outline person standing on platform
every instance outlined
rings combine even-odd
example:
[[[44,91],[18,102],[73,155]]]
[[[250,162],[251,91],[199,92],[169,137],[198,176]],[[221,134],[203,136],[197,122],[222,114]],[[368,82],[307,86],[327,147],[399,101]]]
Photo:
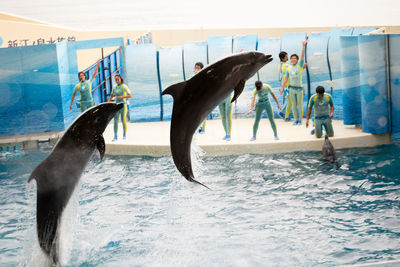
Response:
[[[223,137],[223,140],[230,141],[231,139],[232,118],[232,110],[231,97],[230,95],[222,101],[219,105],[219,110],[221,118],[222,123],[225,131],[225,137]]]
[[[286,122],[290,121],[291,100],[289,96],[289,92],[288,85],[289,87],[289,82],[287,81],[284,85],[284,89],[279,91],[282,96],[283,94],[283,98],[284,104],[282,110],[279,114]],[[280,80],[282,83],[287,69],[290,65],[287,63],[288,59],[288,55],[285,51],[281,51],[279,54],[280,62]]]
[[[246,115],[252,114],[255,101],[256,95],[258,99],[256,107],[256,111],[255,120],[253,127],[253,136],[249,141],[255,141],[259,123],[263,111],[265,110],[267,114],[269,120],[273,131],[275,140],[279,140],[277,133],[276,122],[275,124],[273,110],[268,95],[271,94],[277,104],[278,108],[281,109],[281,107],[277,99],[270,86],[266,84],[264,84],[260,81],[255,81],[255,88],[253,92],[253,96],[250,109]]]
[[[198,62],[196,63],[195,64],[194,71],[194,75],[195,75],[199,72],[204,68],[204,66],[202,62]],[[205,132],[206,122],[206,118],[201,125],[199,129],[199,133],[202,134],[206,133]]]
[[[124,107],[118,111],[114,117],[114,137],[111,141],[116,141],[118,138],[118,125],[119,117],[121,117],[121,120],[123,124],[123,137],[124,141],[126,139],[127,125],[127,110],[128,112],[127,104],[126,100],[130,98],[131,98],[131,93],[128,87],[124,82],[123,78],[120,74],[116,74],[118,75],[115,75],[115,80],[117,84],[113,87],[111,94],[108,100],[109,103],[113,98],[115,95],[115,102],[118,103],[124,103]]]
[[[302,76],[303,70],[306,66],[304,62],[305,47],[308,41],[307,38],[303,43],[301,56],[299,62],[299,58],[297,54],[292,54],[290,58],[292,65],[286,69],[285,77],[282,84],[281,91],[282,92],[287,82],[289,81],[289,96],[291,100],[292,104],[292,109],[295,121],[293,125],[302,125],[303,109],[303,100],[304,90],[302,84]]]
[[[309,125],[309,119],[314,106],[314,116],[315,134],[317,138],[322,138],[322,127],[324,127],[327,135],[331,137],[335,134],[332,125],[332,120],[334,111],[334,107],[333,100],[331,95],[325,92],[324,86],[318,86],[316,89],[316,93],[310,98],[308,106],[306,121],[306,127],[310,126]]]
[[[72,110],[72,105],[77,92],[79,92],[80,96],[80,106],[81,112],[82,112],[95,105],[92,94],[92,85],[93,81],[97,74],[99,66],[100,60],[98,60],[97,63],[95,70],[92,76],[89,80],[89,81],[86,80],[86,76],[84,72],[80,72],[78,73],[78,77],[80,81],[79,83],[75,85],[73,94],[71,100],[70,106],[70,110]]]

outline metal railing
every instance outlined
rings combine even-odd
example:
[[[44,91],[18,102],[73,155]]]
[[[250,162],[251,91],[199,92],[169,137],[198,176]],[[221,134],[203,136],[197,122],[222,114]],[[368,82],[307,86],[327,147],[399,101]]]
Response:
[[[99,103],[107,102],[109,96],[110,96],[113,86],[113,77],[117,74],[122,74],[122,67],[121,48],[119,48],[113,52],[106,56],[104,56],[104,51],[102,47],[101,51],[102,53],[102,57],[100,61],[99,66],[98,72],[95,78],[97,84],[92,90],[92,94],[94,98],[98,100]],[[96,63],[83,71],[87,78],[93,73],[96,67]],[[96,98],[95,93],[98,89],[98,95]]]

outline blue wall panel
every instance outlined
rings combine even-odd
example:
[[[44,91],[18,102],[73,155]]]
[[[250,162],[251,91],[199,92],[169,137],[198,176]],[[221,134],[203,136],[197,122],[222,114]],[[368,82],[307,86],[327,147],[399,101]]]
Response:
[[[359,60],[358,37],[342,36],[344,37],[340,37],[341,55],[341,79],[339,83],[343,90],[342,96],[343,104],[343,120],[345,125],[356,125],[362,123],[361,107],[360,86],[360,71]]]
[[[27,133],[36,132],[40,132],[52,130],[63,130],[64,125],[59,80],[58,67],[57,46],[55,45],[29,46],[22,48],[22,60],[24,77],[25,95],[24,93],[26,108],[25,123]]]
[[[309,35],[309,41],[307,45],[307,59],[308,69],[310,76],[310,82],[311,86],[310,91],[310,96],[316,93],[315,90],[317,86],[323,86],[328,94],[332,94],[334,103],[336,107],[334,115],[336,119],[342,118],[342,110],[338,107],[340,107],[337,102],[341,99],[342,95],[337,95],[335,90],[331,90],[330,73],[328,66],[328,44],[330,36],[330,33],[313,33]]]
[[[207,41],[208,47],[208,60],[209,64],[211,64],[221,59],[230,55],[232,55],[232,36],[212,36],[214,37],[209,37]],[[212,118],[213,117],[220,117],[218,107],[216,107],[211,113]]]
[[[183,72],[183,65],[182,46],[174,46],[172,47],[161,48],[159,51],[159,65],[160,75],[162,90],[164,90],[173,84],[184,81]],[[163,98],[163,120],[170,120],[172,114],[173,100],[172,96],[166,95],[161,98]]]
[[[7,135],[20,134],[25,132],[25,106],[24,93],[23,78],[22,65],[20,61],[22,48],[16,47],[18,48],[4,48],[0,49],[0,57],[2,60],[2,64],[0,64],[0,95],[1,93],[0,102],[0,135]]]
[[[130,120],[134,122],[143,121],[159,121],[161,117],[160,91],[158,79],[157,62],[157,48],[155,44],[143,44],[141,45],[131,45],[126,47],[126,77],[128,81],[128,85],[131,91],[132,95],[130,102]]]
[[[335,112],[334,117],[338,119],[343,119],[343,82],[341,79],[342,75],[341,74],[341,57],[340,36],[350,36],[353,30],[354,29],[348,29],[334,28],[330,33],[330,37],[328,43],[328,61],[331,75],[332,85],[334,90],[333,94],[335,107]]]
[[[282,77],[280,77],[280,65],[281,67],[279,56],[281,45],[281,40],[279,39],[262,38],[258,40],[258,45],[257,50],[267,55],[272,55],[273,60],[258,71],[259,78],[262,82],[270,85],[279,102],[283,105],[283,98],[279,92],[281,86],[281,82]],[[276,102],[271,98],[271,102],[275,111],[277,111]]]
[[[208,64],[207,53],[207,42],[185,42],[183,48],[184,69],[185,73],[185,80],[187,80],[191,78],[194,74],[194,67],[195,63],[199,62],[203,63],[203,64],[205,68]]]
[[[391,86],[391,119],[392,123],[391,127],[392,129],[392,133],[391,137],[393,142],[400,142],[400,35],[389,35],[390,49],[390,64]]]
[[[387,71],[386,56],[386,35],[373,35],[369,36],[358,36],[359,46],[360,68],[361,100],[363,132],[379,134],[383,133],[388,133],[390,129],[389,125],[390,125],[388,109],[388,96],[386,78]]]
[[[252,97],[252,92],[255,87],[255,83],[258,79],[258,73],[257,73],[247,80],[243,91],[239,98],[237,99],[233,110],[233,114],[236,114],[242,117],[249,109]],[[233,53],[245,52],[250,51],[256,51],[257,47],[257,35],[253,35],[235,36],[233,39]]]

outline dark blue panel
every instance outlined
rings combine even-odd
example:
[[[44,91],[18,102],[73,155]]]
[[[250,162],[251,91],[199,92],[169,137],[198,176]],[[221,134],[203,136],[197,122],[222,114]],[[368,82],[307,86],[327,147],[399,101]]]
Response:
[[[128,84],[132,94],[132,98],[130,100],[130,120],[135,122],[140,121],[159,121],[161,117],[160,91],[158,79],[157,64],[157,48],[155,44],[145,44],[141,45],[131,45],[126,47],[126,64],[127,68],[126,73]]]
[[[187,80],[191,78],[193,76],[194,72],[194,67],[195,63],[200,62],[206,67],[208,63],[207,58],[207,42],[185,42],[183,48],[183,57],[184,63],[185,79]]]
[[[388,133],[390,128],[390,123],[389,119],[388,106],[387,76],[386,51],[386,35],[372,35],[368,36],[358,36],[359,44],[360,70],[361,97],[362,119],[363,131],[369,133],[381,134],[382,133]]]
[[[362,123],[361,107],[360,86],[360,71],[359,60],[358,37],[352,37],[346,36],[344,37],[340,37],[341,55],[341,79],[337,83],[339,87],[343,88],[342,96],[343,104],[343,120],[345,125],[354,125]]]
[[[252,97],[252,91],[255,87],[254,84],[258,79],[258,72],[255,75],[246,81],[245,88],[240,96],[237,100],[234,107],[234,114],[241,116],[245,115],[249,109]],[[251,51],[256,51],[257,47],[257,35],[245,35],[243,36],[235,36],[233,40],[233,52],[235,53]]]
[[[180,46],[176,46],[172,47],[161,48],[159,51],[159,65],[161,85],[163,90],[176,83],[184,81],[183,74],[183,68],[182,47]],[[163,120],[170,120],[172,114],[173,100],[170,95],[164,95],[163,98]]]
[[[393,142],[400,142],[400,35],[389,35],[390,49],[390,65],[391,87],[391,120],[392,124],[391,127],[392,132],[391,137]]]

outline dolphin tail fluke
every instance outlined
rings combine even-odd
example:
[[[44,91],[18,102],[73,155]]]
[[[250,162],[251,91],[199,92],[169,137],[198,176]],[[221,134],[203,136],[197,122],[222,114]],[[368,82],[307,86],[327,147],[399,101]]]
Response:
[[[243,91],[245,84],[245,80],[241,80],[236,86],[234,89],[234,95],[231,101],[232,104],[240,95]]]
[[[192,178],[187,178],[188,181],[196,183],[201,185],[205,187],[210,190],[212,190],[207,186],[205,185],[200,182],[199,182],[196,180]]]

